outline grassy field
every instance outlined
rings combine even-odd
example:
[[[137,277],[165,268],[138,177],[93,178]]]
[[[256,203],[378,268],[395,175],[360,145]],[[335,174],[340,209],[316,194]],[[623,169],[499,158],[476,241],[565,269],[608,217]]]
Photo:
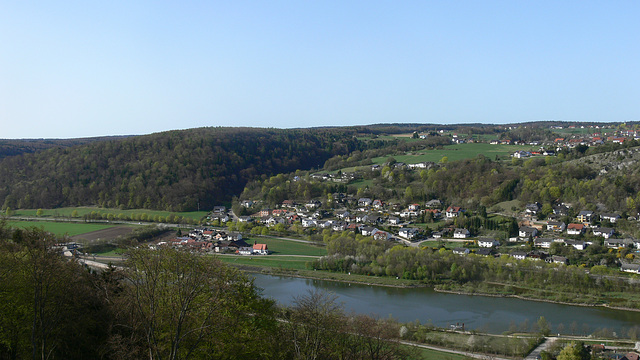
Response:
[[[181,212],[173,212],[142,209],[133,209],[125,210],[114,208],[81,207],[80,207],[64,207],[66,208],[48,209],[42,209],[42,217],[49,217],[53,218],[58,217],[70,217],[74,211],[77,211],[79,218],[94,211],[103,214],[108,214],[110,213],[115,215],[124,214],[130,216],[135,214],[139,215],[146,214],[151,217],[156,216],[166,217],[171,214],[181,216],[192,219],[199,220],[208,214],[208,211]],[[38,209],[18,209],[13,212],[13,216],[23,216],[36,217]]]
[[[62,236],[66,235],[71,236],[88,233],[94,231],[112,228],[114,225],[105,224],[85,223],[50,222],[44,221],[39,222],[23,221],[7,221],[7,224],[12,227],[28,228],[31,227],[41,227],[46,231],[50,232],[58,236]]]
[[[127,249],[116,248],[109,251],[104,252],[100,252],[96,253],[98,255],[108,257],[115,257],[120,256],[126,253]]]
[[[424,335],[427,343],[437,344],[437,346],[442,346],[446,348],[453,348],[460,349],[464,351],[482,351],[486,353],[499,354],[510,356],[517,356],[530,350],[532,338],[512,338],[488,335],[479,335],[456,333],[437,331],[432,331]]]
[[[464,144],[448,145],[441,149],[425,150],[409,153],[402,155],[393,156],[398,162],[402,162],[410,164],[429,161],[434,162],[439,162],[445,155],[449,161],[454,161],[475,158],[478,154],[482,154],[493,161],[497,157],[500,159],[506,159],[514,152],[520,150],[528,151],[537,149],[537,147],[516,145],[493,145],[486,143],[466,143]],[[389,156],[374,158],[372,160],[374,164],[383,164]]]
[[[363,180],[358,180],[354,182],[350,183],[350,185],[355,186],[358,188],[363,188],[368,186],[371,187],[373,186],[373,180],[371,179],[361,179]]]
[[[268,256],[251,256],[229,255],[219,255],[218,258],[222,261],[234,265],[245,265],[261,267],[279,268],[293,270],[302,270],[306,268],[306,262],[313,261],[313,258],[308,257],[290,256],[266,255]]]
[[[296,255],[319,256],[328,255],[325,247],[316,246],[312,244],[281,239],[263,236],[253,236],[245,241],[251,243],[254,241],[267,244],[269,250],[275,255]]]

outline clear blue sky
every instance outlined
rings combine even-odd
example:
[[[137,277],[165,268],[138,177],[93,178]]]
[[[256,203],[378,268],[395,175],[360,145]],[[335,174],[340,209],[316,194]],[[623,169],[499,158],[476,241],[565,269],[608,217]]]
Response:
[[[204,126],[306,127],[400,122],[433,123],[506,123],[539,120],[640,121],[640,1],[444,1],[74,1],[10,1],[0,1],[0,138],[60,138],[147,133]]]

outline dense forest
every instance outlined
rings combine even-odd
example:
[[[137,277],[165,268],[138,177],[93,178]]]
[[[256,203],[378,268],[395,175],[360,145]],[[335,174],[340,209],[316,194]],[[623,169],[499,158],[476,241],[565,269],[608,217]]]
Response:
[[[358,149],[359,144],[350,131],[326,129],[322,130],[288,130],[237,128],[201,128],[110,140],[98,141],[67,148],[53,148],[31,154],[24,154],[5,158],[0,161],[0,201],[4,208],[50,208],[79,205],[97,205],[103,207],[142,208],[175,211],[185,211],[210,208],[217,204],[230,201],[233,194],[239,194],[248,181],[271,175],[322,166],[332,156],[346,154]]]
[[[0,139],[0,159],[11,156],[26,154],[53,148],[65,148],[89,143],[98,141],[113,140],[124,137],[122,136],[112,136],[110,137],[98,137],[86,138],[64,139]]]

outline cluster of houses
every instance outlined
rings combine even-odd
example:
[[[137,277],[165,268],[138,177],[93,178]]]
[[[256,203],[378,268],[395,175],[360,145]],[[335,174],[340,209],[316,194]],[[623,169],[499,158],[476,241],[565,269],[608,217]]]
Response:
[[[451,205],[443,209],[442,201],[434,199],[422,204],[413,203],[404,208],[380,200],[363,197],[355,198],[338,192],[331,197],[335,204],[343,206],[337,210],[325,210],[319,200],[312,200],[299,203],[292,200],[285,200],[278,209],[264,208],[251,216],[240,216],[238,222],[250,222],[270,227],[280,224],[289,225],[297,223],[305,228],[328,229],[335,231],[349,230],[380,240],[403,241],[415,241],[425,238],[425,231],[411,226],[412,220],[429,212],[434,219],[454,219],[466,211],[460,207]],[[553,214],[546,224],[526,222],[519,228],[518,236],[507,240],[512,243],[532,241],[534,250],[529,252],[519,251],[510,252],[510,256],[519,259],[543,260],[555,263],[567,263],[566,259],[558,256],[550,256],[545,250],[550,248],[554,242],[580,250],[584,250],[592,243],[578,236],[589,231],[595,236],[604,238],[604,245],[609,248],[616,249],[623,247],[640,249],[640,241],[613,238],[616,230],[612,227],[591,226],[597,216],[593,211],[581,211],[572,223],[566,224],[558,219],[568,214],[569,207],[563,205],[556,205],[553,210]],[[237,239],[223,239],[226,234],[218,232],[214,235],[209,235],[213,230],[200,230],[192,232],[181,246],[202,247],[210,247],[217,252],[235,252],[241,254],[249,253],[248,246],[236,243]],[[467,228],[446,228],[430,234],[433,239],[449,238],[458,239],[471,239],[472,235]],[[480,255],[498,255],[496,248],[501,244],[494,239],[478,238],[473,240],[479,247],[472,251]],[[616,213],[600,213],[598,219],[614,225],[621,217]],[[539,202],[526,205],[524,215],[531,217],[541,210]],[[222,207],[217,207],[211,217],[226,216],[226,210]],[[457,247],[454,252],[461,254],[467,253],[472,250]],[[256,202],[244,201],[242,206],[253,206]],[[212,236],[211,240],[205,245],[203,237]],[[571,236],[566,239],[561,237],[562,232]]]
[[[337,192],[333,197],[334,202],[343,206],[337,210],[322,209],[322,203],[316,199],[300,203],[290,200],[285,200],[278,209],[264,208],[252,215],[238,217],[238,222],[249,222],[269,227],[281,224],[288,226],[298,222],[303,228],[328,229],[338,232],[348,230],[360,233],[364,236],[372,236],[377,239],[388,240],[403,240],[414,241],[419,239],[425,235],[423,230],[408,225],[415,219],[429,212],[434,219],[444,218],[452,219],[460,215],[464,211],[461,207],[450,206],[444,211],[440,210],[442,203],[436,199],[430,201],[423,205],[415,203],[411,204],[404,208],[394,204],[388,204],[381,200],[362,197],[356,198]],[[456,229],[453,233],[453,237],[460,238],[471,237],[467,229]],[[394,229],[392,233],[378,229],[381,227]],[[444,236],[444,231],[432,235],[436,237]],[[212,215],[212,219],[217,218]]]
[[[190,231],[188,235],[174,238],[166,241],[160,241],[153,246],[160,247],[166,246],[195,252],[216,253],[229,253],[241,255],[269,255],[268,245],[255,242],[251,245],[244,241],[240,232],[228,232],[220,230],[204,228],[197,228]]]

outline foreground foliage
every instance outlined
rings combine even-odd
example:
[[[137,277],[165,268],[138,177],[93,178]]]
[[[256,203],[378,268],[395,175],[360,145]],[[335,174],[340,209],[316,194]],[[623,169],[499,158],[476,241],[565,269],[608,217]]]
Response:
[[[214,258],[168,249],[156,250],[137,249],[129,252],[126,266],[121,269],[111,268],[99,275],[90,273],[74,260],[63,257],[53,235],[36,228],[11,230],[0,223],[0,346],[0,359],[281,359],[408,359],[414,351],[398,343],[400,324],[367,316],[346,316],[331,294],[311,293],[297,298],[292,308],[278,309],[272,300],[265,299],[244,274]]]

